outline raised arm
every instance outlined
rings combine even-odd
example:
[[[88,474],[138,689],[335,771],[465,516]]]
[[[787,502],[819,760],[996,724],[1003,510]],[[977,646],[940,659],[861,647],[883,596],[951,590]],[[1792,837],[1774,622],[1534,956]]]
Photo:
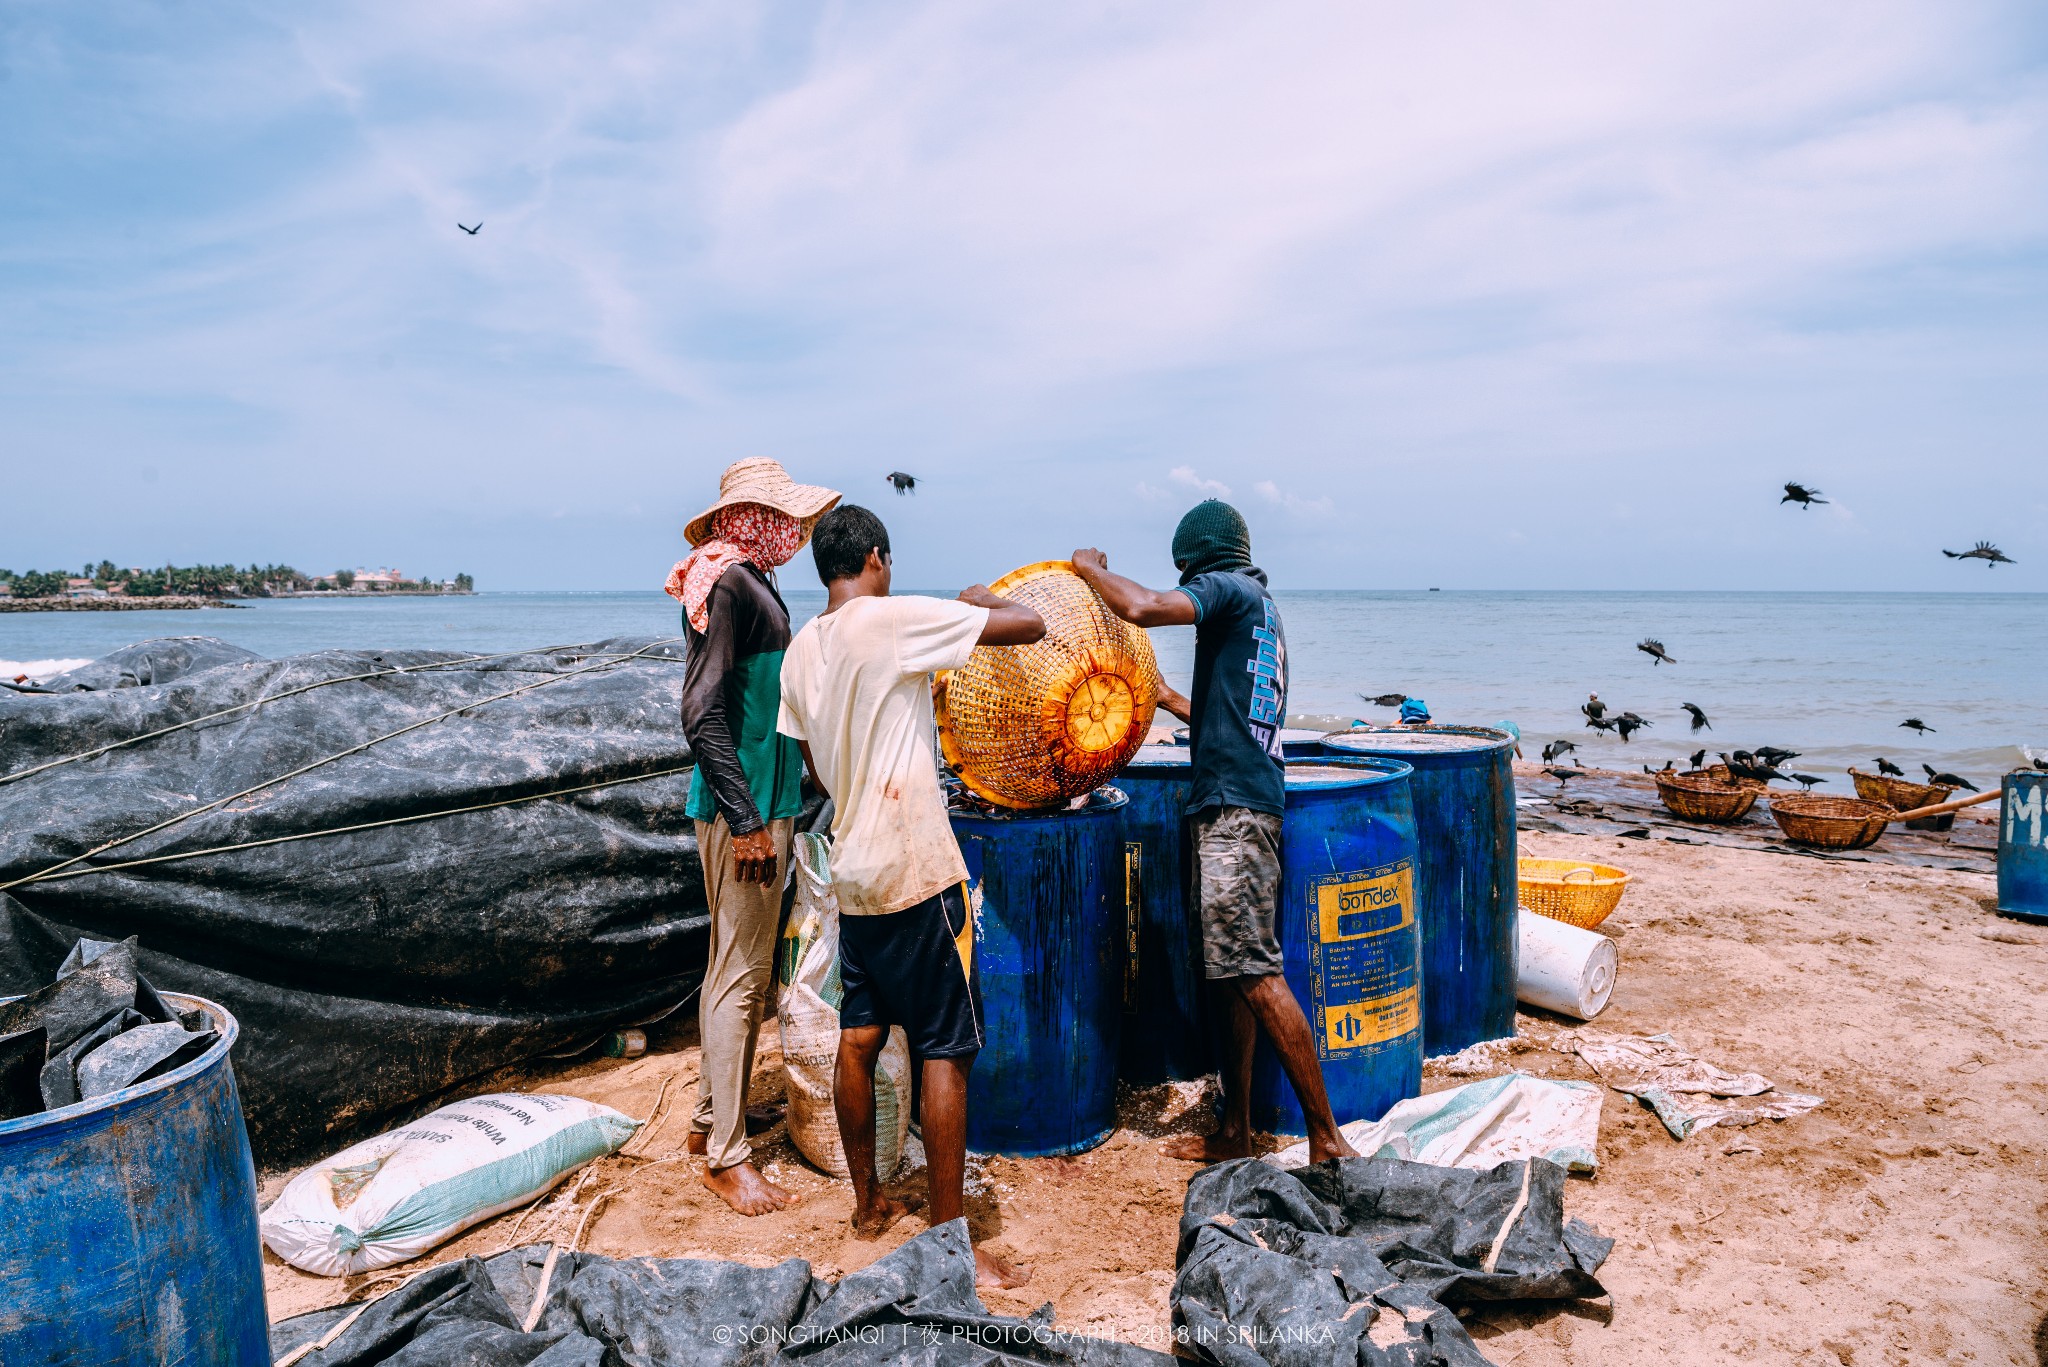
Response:
[[[1071,559],[1076,574],[1088,583],[1118,617],[1140,627],[1195,625],[1198,619],[1195,603],[1187,594],[1176,591],[1158,592],[1109,571],[1105,554],[1096,548],[1075,550]]]
[[[959,601],[987,609],[989,614],[976,644],[988,646],[1017,646],[1035,643],[1045,636],[1047,629],[1045,622],[1035,609],[994,594],[985,586],[977,584],[962,591],[958,596]]]

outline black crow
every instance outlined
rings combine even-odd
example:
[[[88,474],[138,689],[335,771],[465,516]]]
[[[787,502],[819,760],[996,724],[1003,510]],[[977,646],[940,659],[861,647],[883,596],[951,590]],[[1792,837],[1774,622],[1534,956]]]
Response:
[[[1980,791],[1977,786],[1961,776],[1946,772],[1937,772],[1930,766],[1923,763],[1923,768],[1933,785],[1964,789],[1973,793]]]
[[[1920,734],[1933,733],[1936,729],[1928,726],[1918,718],[1909,718],[1898,725],[1903,728],[1913,729]]]
[[[473,236],[478,233],[483,225],[481,221],[474,227],[463,225],[458,222],[457,226],[467,234]]]
[[[1680,706],[1691,715],[1691,731],[1696,732],[1702,729],[1713,729],[1705,713],[1697,706],[1688,702]]]
[[[1821,491],[1796,482],[1789,482],[1784,485],[1784,494],[1780,503],[1793,502],[1801,506],[1802,510],[1815,503],[1825,504],[1829,501],[1819,497]]]
[[[2031,762],[2035,769],[2044,771],[2048,771],[2048,757],[2034,757]]]
[[[1637,649],[1652,656],[1654,665],[1667,662],[1677,664],[1676,660],[1668,655],[1662,643],[1652,638],[1647,638],[1637,644]]]
[[[1703,762],[1707,752],[1702,748],[1694,753],[1690,758],[1690,765],[1693,770],[1697,770],[1703,767]]]
[[[1384,707],[1399,707],[1407,698],[1406,693],[1393,692],[1370,696],[1362,694],[1357,696],[1375,706]]]
[[[1800,757],[1801,752],[1795,752],[1775,747],[1766,746],[1757,748],[1755,755],[1769,764],[1781,765],[1791,759]]]
[[[1904,777],[1904,770],[1881,755],[1875,759],[1881,775]]]
[[[1801,773],[1794,773],[1787,776],[1792,780],[1800,783],[1804,791],[1810,791],[1813,786],[1829,781],[1822,777]]]
[[[1572,779],[1583,776],[1583,771],[1577,769],[1553,766],[1545,768],[1542,772],[1558,780],[1561,793],[1567,782]]]
[[[1994,568],[1997,563],[2017,564],[2013,560],[1988,541],[1980,541],[1969,551],[1958,553],[1942,549],[1945,557],[1957,559],[1981,559],[1987,563],[1987,568]]]
[[[917,477],[898,471],[887,474],[884,479],[891,484],[899,495],[906,493],[914,493],[918,481]]]
[[[1613,726],[1619,733],[1624,743],[1627,743],[1633,732],[1654,724],[1638,716],[1631,711],[1624,713],[1613,722]]]
[[[1565,754],[1576,749],[1575,743],[1564,739],[1559,739],[1545,746],[1541,753],[1546,763],[1553,762]]]

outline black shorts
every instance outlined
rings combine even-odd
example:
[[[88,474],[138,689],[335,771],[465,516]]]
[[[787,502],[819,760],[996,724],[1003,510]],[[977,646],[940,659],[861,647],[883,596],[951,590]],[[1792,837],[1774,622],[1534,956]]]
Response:
[[[843,993],[839,1014],[841,1028],[903,1026],[912,1055],[920,1059],[972,1056],[982,1047],[982,1006],[974,957],[973,934],[963,885],[956,885],[908,909],[880,915],[841,915],[839,956]]]

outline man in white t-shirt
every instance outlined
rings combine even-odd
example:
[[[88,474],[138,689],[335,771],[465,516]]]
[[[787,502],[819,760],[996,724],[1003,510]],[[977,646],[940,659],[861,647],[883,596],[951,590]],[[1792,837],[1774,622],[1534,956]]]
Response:
[[[779,731],[797,740],[813,776],[834,801],[832,878],[840,910],[841,1032],[835,1075],[835,1106],[855,1197],[854,1230],[873,1238],[912,1208],[883,1194],[876,1172],[874,1070],[891,1026],[902,1026],[920,1066],[922,1128],[933,1226],[961,1217],[968,1076],[982,1041],[982,1013],[965,888],[967,875],[938,780],[930,674],[964,666],[977,645],[1016,646],[1041,640],[1047,628],[1037,612],[975,585],[951,600],[890,596],[891,566],[887,531],[872,511],[843,504],[819,520],[811,538],[818,572],[828,591],[827,607],[793,637],[782,660]],[[1029,1273],[977,1248],[977,1280],[987,1285],[1020,1286]]]

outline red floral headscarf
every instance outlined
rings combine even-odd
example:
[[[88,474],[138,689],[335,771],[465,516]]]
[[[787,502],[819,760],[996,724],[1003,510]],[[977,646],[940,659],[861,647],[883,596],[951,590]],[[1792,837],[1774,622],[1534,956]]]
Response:
[[[722,575],[734,564],[749,561],[765,571],[775,569],[793,557],[803,543],[803,524],[792,516],[760,504],[738,503],[718,509],[712,516],[709,537],[673,568],[664,587],[666,592],[683,603],[690,625],[701,633],[708,628],[708,596]]]

